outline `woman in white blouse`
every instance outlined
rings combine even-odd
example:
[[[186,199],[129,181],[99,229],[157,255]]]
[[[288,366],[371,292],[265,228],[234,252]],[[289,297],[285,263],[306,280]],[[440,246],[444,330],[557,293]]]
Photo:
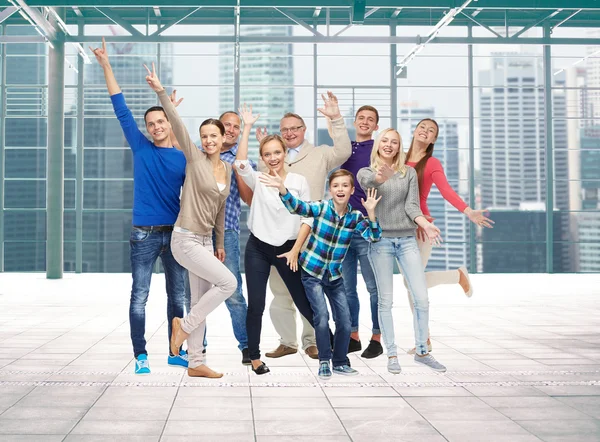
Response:
[[[259,116],[252,116],[252,107],[248,108],[244,105],[240,112],[244,125],[242,136],[239,142],[235,165],[241,178],[254,192],[248,220],[248,226],[251,233],[246,246],[244,260],[248,300],[247,325],[249,355],[252,363],[252,370],[259,375],[268,373],[269,369],[260,359],[260,351],[259,347],[267,285],[271,266],[275,267],[286,285],[299,311],[312,325],[313,313],[303,288],[296,258],[303,242],[298,236],[301,223],[311,224],[311,219],[303,219],[289,212],[280,199],[278,190],[266,186],[259,181],[260,172],[253,171],[248,161],[248,142],[251,129]],[[285,172],[286,145],[280,135],[269,135],[261,140],[259,151],[261,158],[269,170],[269,174],[277,174],[284,179],[285,186],[296,197],[306,201],[311,201],[308,181],[303,175]]]

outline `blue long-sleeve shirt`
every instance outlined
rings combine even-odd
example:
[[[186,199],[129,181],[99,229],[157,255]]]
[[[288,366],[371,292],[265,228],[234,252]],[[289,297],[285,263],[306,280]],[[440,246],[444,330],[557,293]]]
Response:
[[[119,93],[111,96],[114,111],[119,121],[125,137],[133,153],[134,179],[133,225],[145,226],[160,225],[174,225],[180,209],[180,193],[185,177],[186,160],[184,154],[176,148],[164,148],[155,146],[139,129],[131,112],[127,106],[123,94]]]
[[[305,202],[295,197],[288,191],[286,195],[280,196],[286,208],[291,212],[301,216],[314,218],[313,226],[306,250],[300,255],[299,262],[304,271],[317,278],[323,279],[325,272],[329,271],[331,281],[339,279],[342,275],[342,262],[346,254],[355,231],[368,241],[375,242],[379,240],[382,232],[377,221],[373,223],[361,213],[348,205],[346,213],[340,217],[336,211],[332,200],[312,202]]]

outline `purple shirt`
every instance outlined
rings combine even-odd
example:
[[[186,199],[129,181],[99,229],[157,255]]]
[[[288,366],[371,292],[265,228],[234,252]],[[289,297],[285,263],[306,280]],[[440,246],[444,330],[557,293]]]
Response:
[[[374,142],[374,140],[369,140],[361,142],[352,141],[352,153],[349,159],[345,163],[341,165],[341,168],[349,171],[354,175],[355,183],[355,191],[353,195],[351,195],[349,202],[353,208],[361,211],[364,216],[368,216],[366,210],[361,203],[361,199],[366,199],[366,195],[357,180],[357,173],[362,168],[370,166],[370,159]]]

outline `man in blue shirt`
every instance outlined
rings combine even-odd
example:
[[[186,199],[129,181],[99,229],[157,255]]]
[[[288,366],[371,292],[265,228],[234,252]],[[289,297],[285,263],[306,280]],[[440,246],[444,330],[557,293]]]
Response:
[[[129,313],[131,337],[136,361],[135,374],[150,374],[150,368],[147,356],[145,334],[145,307],[148,297],[153,267],[160,256],[165,271],[167,302],[168,337],[170,340],[172,319],[183,315],[187,271],[175,261],[170,249],[171,235],[180,207],[179,195],[185,178],[186,161],[183,153],[173,147],[175,141],[171,132],[171,126],[162,108],[156,105],[147,110],[144,116],[145,127],[152,138],[150,142],[139,129],[132,114],[127,105],[113,73],[106,48],[106,44],[103,38],[102,48],[91,49],[103,71],[115,113],[119,121],[125,137],[133,153],[134,179],[133,226],[130,238],[130,255],[133,279]],[[187,355],[183,351],[178,355],[169,354],[168,364],[187,367]]]

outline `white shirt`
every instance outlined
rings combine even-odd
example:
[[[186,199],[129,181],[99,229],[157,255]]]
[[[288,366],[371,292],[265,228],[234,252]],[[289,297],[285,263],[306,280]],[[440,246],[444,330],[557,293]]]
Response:
[[[298,154],[300,149],[302,145],[301,145],[294,148],[288,148],[287,151],[287,161],[290,162],[294,161],[294,160]]]
[[[277,189],[266,186],[259,181],[260,172],[254,171],[247,160],[243,161],[235,161],[237,171],[244,181],[254,192],[247,223],[249,230],[260,240],[273,246],[282,246],[287,240],[296,240],[302,222],[312,226],[312,218],[303,218],[289,212],[282,202]],[[284,183],[288,190],[296,197],[306,202],[310,201],[310,190],[306,177],[293,173],[287,173]]]

